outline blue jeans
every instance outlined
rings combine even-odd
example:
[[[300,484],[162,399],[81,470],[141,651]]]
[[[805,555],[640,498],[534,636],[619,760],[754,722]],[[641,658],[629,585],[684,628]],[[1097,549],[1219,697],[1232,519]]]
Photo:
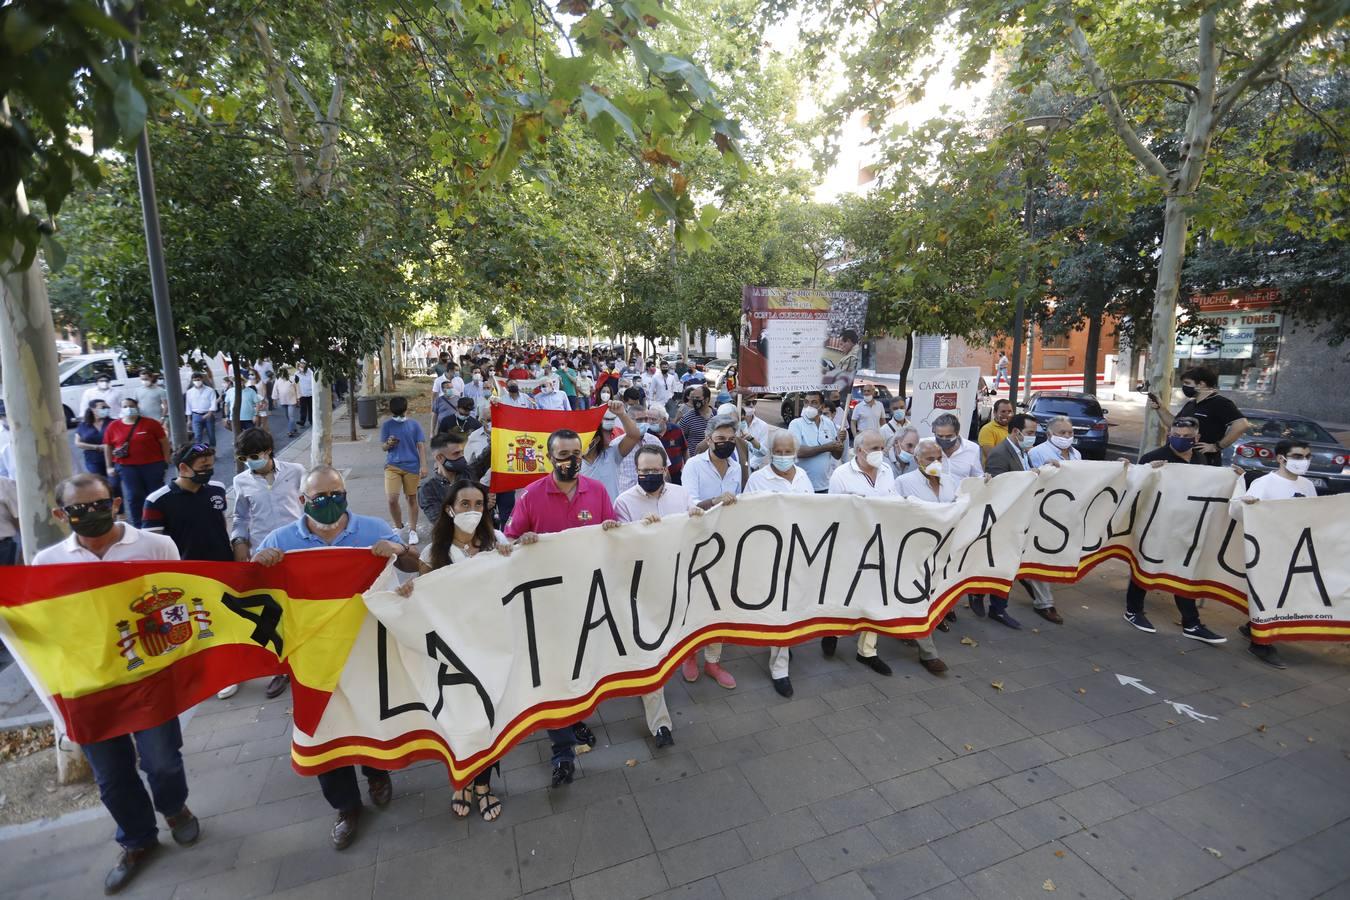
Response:
[[[216,443],[216,434],[214,413],[200,413],[194,412],[191,416],[191,424],[194,437],[194,442],[208,445],[214,447]]]
[[[551,763],[556,764],[561,761],[575,762],[576,754],[575,750],[576,738],[572,725],[561,728],[547,729],[551,745]]]
[[[117,825],[116,839],[124,848],[137,849],[157,843],[156,810],[167,817],[178,813],[185,807],[188,790],[181,750],[182,738],[179,722],[176,717],[158,726],[81,747],[94,773],[102,801]],[[150,787],[149,796],[137,770],[138,755],[140,768],[146,774]]]
[[[296,405],[291,404],[281,406],[284,412],[286,417],[288,429],[288,434],[294,434],[297,430],[297,417],[298,413]]]
[[[142,525],[143,506],[147,496],[164,485],[166,468],[166,462],[157,462],[137,465],[118,465],[118,474],[122,487],[123,509],[132,525],[138,528]]]

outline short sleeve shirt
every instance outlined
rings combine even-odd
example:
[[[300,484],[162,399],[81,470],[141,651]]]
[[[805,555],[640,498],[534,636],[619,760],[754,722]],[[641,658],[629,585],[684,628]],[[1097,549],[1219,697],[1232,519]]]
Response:
[[[393,437],[398,437],[398,445],[386,452],[386,465],[408,472],[415,473],[420,469],[420,460],[417,444],[425,442],[425,435],[420,423],[414,419],[406,418],[401,423],[391,418],[385,420],[381,427],[380,439],[382,443]]]
[[[399,544],[398,537],[391,526],[383,520],[374,517],[348,513],[348,523],[331,544],[309,530],[307,516],[302,516],[294,523],[283,526],[270,533],[255,550],[276,549],[286,552],[331,547],[370,548],[383,539]]]
[[[1229,398],[1220,394],[1213,394],[1203,400],[1189,399],[1177,413],[1177,417],[1195,417],[1199,424],[1199,443],[1217,444],[1224,435],[1232,422],[1244,417],[1237,405]],[[1212,465],[1221,465],[1221,454],[1211,454],[1203,461]]]
[[[861,401],[854,406],[851,415],[852,421],[856,423],[859,432],[878,429],[885,414],[885,410],[880,401],[875,401],[870,405]]]
[[[576,489],[570,498],[557,485],[552,475],[540,479],[517,493],[516,503],[504,532],[513,540],[528,532],[543,534],[596,525],[615,519],[613,505],[605,488],[599,481],[579,475]]]
[[[114,451],[114,463],[126,465],[140,465],[166,461],[163,452],[162,441],[166,435],[161,423],[151,418],[141,416],[130,426],[119,419],[109,424],[104,434],[104,443]],[[130,441],[127,445],[128,456],[118,458],[115,451],[128,441],[130,435]]]
[[[822,415],[813,421],[800,417],[790,422],[789,429],[800,447],[812,447],[833,443],[838,436],[838,429],[832,421]],[[829,453],[820,453],[809,458],[799,460],[799,467],[807,473],[815,491],[822,492],[828,489],[830,475],[837,460]]]
[[[212,481],[193,491],[185,490],[174,481],[150,493],[144,504],[143,527],[147,529],[160,529],[173,540],[183,560],[233,561],[229,535],[225,524],[226,488],[221,482]]]

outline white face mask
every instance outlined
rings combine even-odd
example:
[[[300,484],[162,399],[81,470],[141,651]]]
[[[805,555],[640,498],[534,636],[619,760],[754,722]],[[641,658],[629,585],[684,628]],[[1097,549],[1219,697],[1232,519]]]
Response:
[[[935,460],[924,467],[923,471],[927,475],[936,477],[942,475],[942,468],[940,460]]]
[[[138,414],[136,410],[131,408],[124,408],[122,412],[121,418],[124,423],[130,424],[135,422],[138,417]]]
[[[405,421],[406,417],[401,415],[397,415],[392,417],[393,421],[401,423]]]
[[[1307,459],[1296,459],[1286,458],[1285,465],[1286,469],[1292,474],[1300,476],[1304,475],[1309,469],[1311,460]]]
[[[600,392],[600,399],[603,401],[608,401],[611,396],[611,392],[607,390]]]
[[[483,514],[481,511],[462,511],[453,514],[453,521],[457,530],[470,534],[474,533],[481,521]]]
[[[808,406],[802,409],[802,416],[809,421],[815,420],[820,414],[819,408]]]
[[[617,426],[618,422],[617,418],[608,416],[607,416],[602,419],[602,426],[607,430],[613,429]]]
[[[789,471],[795,467],[796,461],[795,455],[773,455],[771,459],[772,468],[780,472],[785,472]]]
[[[1071,436],[1052,435],[1048,438],[1052,445],[1060,449],[1067,449],[1073,446],[1075,439]]]
[[[110,410],[106,407],[94,408],[94,416],[99,419],[108,418]]]
[[[865,461],[868,466],[875,469],[880,467],[884,461],[884,451],[878,450],[867,453],[865,457]]]
[[[1019,442],[1021,449],[1025,451],[1031,449],[1035,443],[1035,434],[1023,434],[1021,437]]]

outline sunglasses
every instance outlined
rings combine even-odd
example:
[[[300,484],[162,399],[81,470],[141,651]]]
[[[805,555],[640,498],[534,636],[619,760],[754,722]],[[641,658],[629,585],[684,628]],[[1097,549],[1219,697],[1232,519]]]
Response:
[[[316,494],[308,498],[310,503],[316,506],[321,507],[331,502],[336,502],[345,500],[348,492],[344,491],[333,491]]]
[[[106,512],[112,510],[114,501],[111,497],[84,503],[73,504],[62,507],[67,517],[73,520],[78,520],[82,517],[92,512]]]

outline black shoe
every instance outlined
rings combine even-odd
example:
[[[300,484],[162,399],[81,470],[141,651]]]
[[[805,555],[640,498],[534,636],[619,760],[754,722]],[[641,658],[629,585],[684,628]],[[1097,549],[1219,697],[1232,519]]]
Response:
[[[892,671],[888,664],[877,655],[866,657],[859,655],[855,655],[855,659],[860,663],[866,666],[878,674],[885,676],[892,676]]]
[[[672,732],[669,727],[663,726],[658,729],[654,739],[656,748],[660,749],[671,746],[675,743]]]
[[[345,850],[352,842],[356,836],[362,808],[358,806],[352,810],[338,813],[331,832],[331,838],[332,844],[337,851]]]
[[[1126,612],[1123,617],[1125,620],[1138,630],[1151,634],[1156,633],[1156,629],[1142,612],[1138,613],[1134,613]]]
[[[573,762],[569,760],[563,760],[553,764],[551,782],[551,786],[556,788],[561,785],[572,783],[574,776],[575,767]]]
[[[950,623],[954,623],[957,622],[957,615],[954,608],[948,610],[945,615],[944,620]]]
[[[1183,636],[1187,638],[1211,644],[1220,644],[1225,643],[1227,639],[1215,633],[1202,624],[1198,624],[1190,627],[1183,628]]]
[[[936,626],[937,629],[943,632],[949,632],[951,627],[948,621],[944,617],[944,619],[938,622]]]
[[[287,675],[276,675],[268,683],[265,689],[265,697],[269,699],[273,699],[279,696],[286,691],[291,678]]]
[[[784,677],[772,679],[774,688],[779,695],[785,698],[792,698],[794,691],[789,676]]]
[[[998,611],[991,611],[988,616],[989,619],[1012,629],[1017,630],[1021,629],[1021,624],[1007,613],[1005,609]]]
[[[834,636],[822,638],[821,643],[822,651],[825,657],[833,657],[836,651],[838,638]]]
[[[388,773],[380,775],[373,775],[368,777],[368,792],[371,802],[377,807],[383,807],[388,806],[392,799],[392,780]]]
[[[180,812],[172,816],[167,816],[166,821],[175,842],[181,846],[190,846],[196,842],[200,836],[200,823],[196,816],[185,806]]]
[[[1274,668],[1282,670],[1288,668],[1282,659],[1277,654],[1275,646],[1263,645],[1252,643],[1248,647],[1248,652],[1264,663]]]
[[[593,748],[597,744],[597,739],[594,734],[584,722],[579,722],[572,725],[574,737],[577,743],[586,745]]]
[[[971,595],[968,599],[968,603],[971,610],[977,617],[982,618],[986,617],[985,598],[981,595]]]
[[[135,849],[123,848],[122,853],[115,867],[108,872],[104,884],[104,892],[109,895],[119,892],[132,880],[143,865],[159,848],[160,844],[156,842],[145,847]]]
[[[1239,626],[1239,631],[1242,636],[1251,639],[1251,628],[1249,623]]]

